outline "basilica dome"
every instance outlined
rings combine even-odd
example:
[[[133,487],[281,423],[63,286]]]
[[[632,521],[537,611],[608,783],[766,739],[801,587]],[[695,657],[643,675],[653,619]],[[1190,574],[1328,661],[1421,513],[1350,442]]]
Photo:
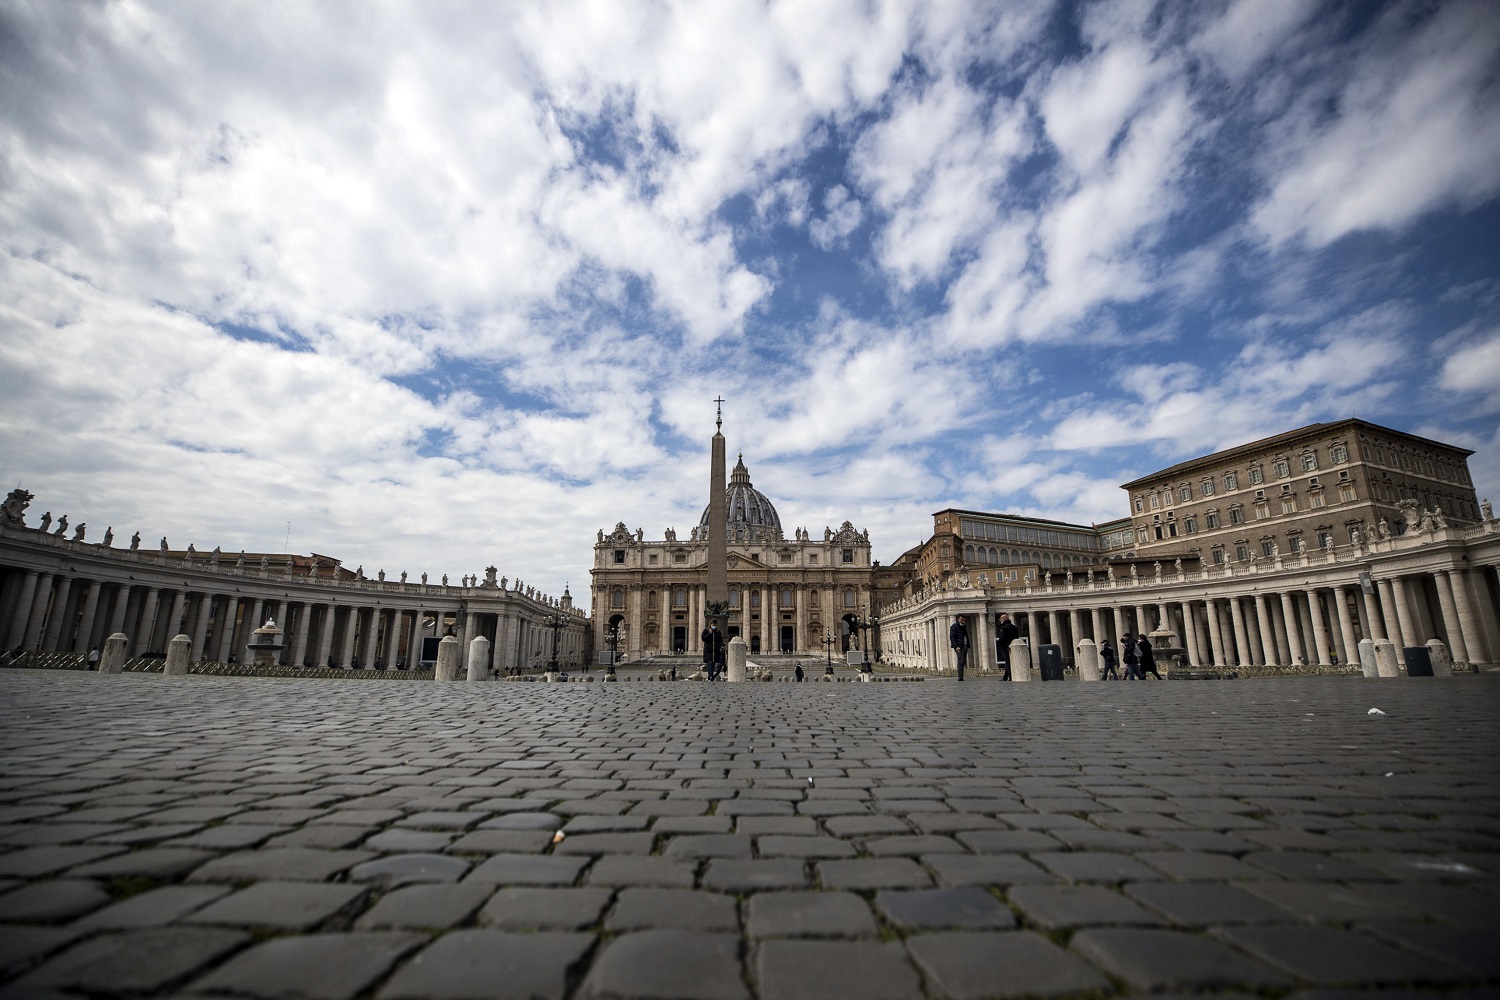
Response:
[[[732,472],[726,494],[728,538],[743,537],[744,533],[736,531],[737,528],[747,527],[759,529],[769,529],[773,537],[780,538],[782,531],[778,515],[770,500],[753,487],[741,454],[736,466]],[[700,519],[700,527],[707,527],[709,522],[709,511],[706,507]]]

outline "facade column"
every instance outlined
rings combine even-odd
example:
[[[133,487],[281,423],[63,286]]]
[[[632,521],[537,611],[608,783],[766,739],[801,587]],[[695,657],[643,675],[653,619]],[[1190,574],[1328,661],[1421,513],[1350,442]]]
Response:
[[[363,609],[358,606],[351,606],[346,609],[344,631],[340,645],[336,665],[345,669],[351,669],[353,663],[356,637],[358,633],[360,615]],[[442,618],[440,613],[439,621],[441,625]]]
[[[1317,664],[1331,664],[1332,660],[1329,655],[1329,645],[1325,622],[1323,603],[1319,591],[1310,588],[1306,593],[1311,615],[1312,635],[1314,646],[1318,659]]]
[[[184,590],[178,589],[174,593],[167,623],[167,633],[163,646],[170,642],[178,634],[182,623],[186,594]]]
[[[1271,624],[1279,664],[1290,665],[1294,663],[1291,654],[1283,603],[1279,600],[1273,604],[1268,598],[1268,618]],[[1276,597],[1281,598],[1279,592]]]
[[[1414,646],[1421,643],[1420,635],[1415,626],[1412,616],[1411,607],[1404,580],[1402,576],[1395,576],[1390,579],[1397,618],[1404,640]]]
[[[327,668],[332,654],[332,644],[334,629],[336,622],[336,606],[331,603],[323,603],[318,605],[319,613],[316,654],[313,660],[313,666],[319,668]]]
[[[124,632],[124,625],[132,598],[132,588],[127,584],[117,584],[115,590],[115,595],[111,612],[109,624],[106,630],[106,637]]]
[[[1230,611],[1236,646],[1236,659],[1230,662],[1242,665],[1248,665],[1254,662],[1249,641],[1242,601],[1239,597],[1231,597],[1229,601]]]
[[[200,593],[197,599],[197,607],[191,640],[191,656],[195,659],[207,659],[205,645],[213,598],[210,593]]]
[[[1206,601],[1206,616],[1211,652],[1210,664],[1214,666],[1223,666],[1230,662],[1225,652],[1217,599],[1209,598]]]
[[[1454,662],[1470,662],[1470,658],[1466,633],[1456,607],[1453,590],[1448,574],[1444,572],[1433,573],[1450,653]]]
[[[1261,663],[1268,666],[1278,664],[1274,633],[1271,626],[1269,610],[1266,604],[1264,594],[1256,592],[1254,599],[1261,652]]]
[[[248,644],[253,636],[253,632],[264,623],[264,602],[263,598],[255,597],[251,605],[252,610],[245,620],[244,636],[239,645],[243,647]]]
[[[215,648],[214,661],[227,664],[233,649],[233,638],[236,628],[238,614],[239,598],[231,595],[222,595],[220,602],[220,613],[216,620],[213,644]]]
[[[1090,609],[1092,637],[1097,646],[1104,638],[1107,638],[1105,627],[1103,608],[1097,606]]]
[[[1123,624],[1123,613],[1120,605],[1112,605],[1110,609],[1112,613],[1114,632],[1114,639],[1117,651],[1117,656],[1122,654],[1120,651],[1120,639],[1126,630]]]
[[[1377,582],[1382,616],[1388,636],[1398,650],[1404,649],[1408,637],[1403,633],[1406,622],[1406,616],[1398,611],[1392,583],[1389,578],[1383,578]]]
[[[1291,591],[1281,591],[1281,616],[1287,625],[1287,662],[1294,664],[1304,663],[1306,656],[1302,650],[1302,630],[1298,626],[1298,607]]]
[[[1066,643],[1060,641],[1062,634],[1061,613],[1056,610],[1049,610],[1047,614],[1048,630],[1048,643],[1066,647]]]
[[[1456,611],[1456,618],[1464,635],[1470,656],[1469,663],[1477,663],[1484,659],[1482,629],[1474,614],[1468,586],[1467,575],[1462,569],[1446,570],[1446,575],[1450,584]]]
[[[292,630],[292,641],[288,663],[293,666],[302,666],[306,660],[306,650],[312,607],[307,601],[296,604],[296,623]],[[290,617],[292,613],[292,603],[288,602],[282,612],[284,616]]]
[[[140,614],[133,651],[138,655],[150,651],[150,645],[158,612],[159,596],[159,588],[149,587],[146,591],[141,607]]]

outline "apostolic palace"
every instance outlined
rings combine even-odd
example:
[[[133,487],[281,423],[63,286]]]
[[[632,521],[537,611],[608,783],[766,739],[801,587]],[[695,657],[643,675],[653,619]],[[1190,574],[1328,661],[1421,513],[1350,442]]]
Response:
[[[659,539],[621,523],[595,537],[590,614],[488,571],[458,583],[372,579],[328,556],[184,550],[87,538],[83,524],[69,532],[66,518],[28,523],[31,494],[16,489],[0,511],[0,625],[6,650],[83,657],[113,635],[124,635],[131,657],[159,654],[174,636],[187,636],[193,661],[242,662],[268,619],[285,638],[275,657],[294,667],[400,670],[429,664],[440,636],[486,640],[486,676],[584,665],[616,652],[623,662],[697,656],[705,615],[715,611],[755,658],[831,657],[857,647],[887,665],[918,670],[951,670],[947,631],[957,615],[968,617],[981,669],[994,665],[996,616],[1007,612],[1031,644],[1056,643],[1070,659],[1080,643],[1117,642],[1125,632],[1169,634],[1189,667],[1300,671],[1357,663],[1360,639],[1389,640],[1398,649],[1439,640],[1457,667],[1500,665],[1500,524],[1474,491],[1464,449],[1355,419],[1308,426],[1187,461],[1125,484],[1120,520],[1088,525],[947,507],[934,513],[930,537],[885,567],[872,559],[871,539],[852,522],[786,534],[774,504],[753,486],[742,455],[723,492],[684,539],[668,528]],[[722,552],[725,608],[709,600],[713,540]],[[711,522],[714,508],[725,510],[723,526]]]

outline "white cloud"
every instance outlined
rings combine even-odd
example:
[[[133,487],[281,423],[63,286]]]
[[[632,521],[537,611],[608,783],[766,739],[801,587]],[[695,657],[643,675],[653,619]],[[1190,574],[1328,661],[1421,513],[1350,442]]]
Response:
[[[824,199],[825,214],[809,224],[809,239],[817,246],[825,250],[831,250],[844,244],[849,236],[859,227],[863,214],[860,202],[850,196],[848,190],[841,185],[836,185],[827,192]]]
[[[1445,359],[1438,377],[1437,391],[1476,397],[1480,413],[1488,414],[1500,411],[1500,329],[1494,329],[1468,343],[1456,348]]]
[[[1429,14],[1401,6],[1387,12],[1363,56],[1350,69],[1347,85],[1330,99],[1316,91],[1292,110],[1266,154],[1272,189],[1253,214],[1254,224],[1273,245],[1300,238],[1320,248],[1349,233],[1370,229],[1399,230],[1433,209],[1471,207],[1500,192],[1500,104],[1489,81],[1500,58],[1500,9],[1489,3],[1440,4]]]
[[[1264,60],[1286,46],[1294,32],[1304,25],[1317,9],[1315,0],[1278,0],[1272,4],[1259,0],[1235,0],[1222,17],[1212,22],[1191,41],[1190,47],[1210,60],[1214,67],[1235,83],[1241,82]]]

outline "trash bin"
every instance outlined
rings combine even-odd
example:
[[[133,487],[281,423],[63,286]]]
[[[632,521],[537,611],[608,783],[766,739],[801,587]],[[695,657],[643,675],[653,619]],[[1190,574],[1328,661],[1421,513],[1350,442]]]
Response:
[[[1037,647],[1038,667],[1041,679],[1045,681],[1060,681],[1064,679],[1064,668],[1062,650],[1061,646],[1057,644],[1043,644]]]
[[[1425,645],[1417,647],[1404,647],[1403,652],[1408,677],[1433,677],[1434,673],[1431,660],[1430,651]]]

